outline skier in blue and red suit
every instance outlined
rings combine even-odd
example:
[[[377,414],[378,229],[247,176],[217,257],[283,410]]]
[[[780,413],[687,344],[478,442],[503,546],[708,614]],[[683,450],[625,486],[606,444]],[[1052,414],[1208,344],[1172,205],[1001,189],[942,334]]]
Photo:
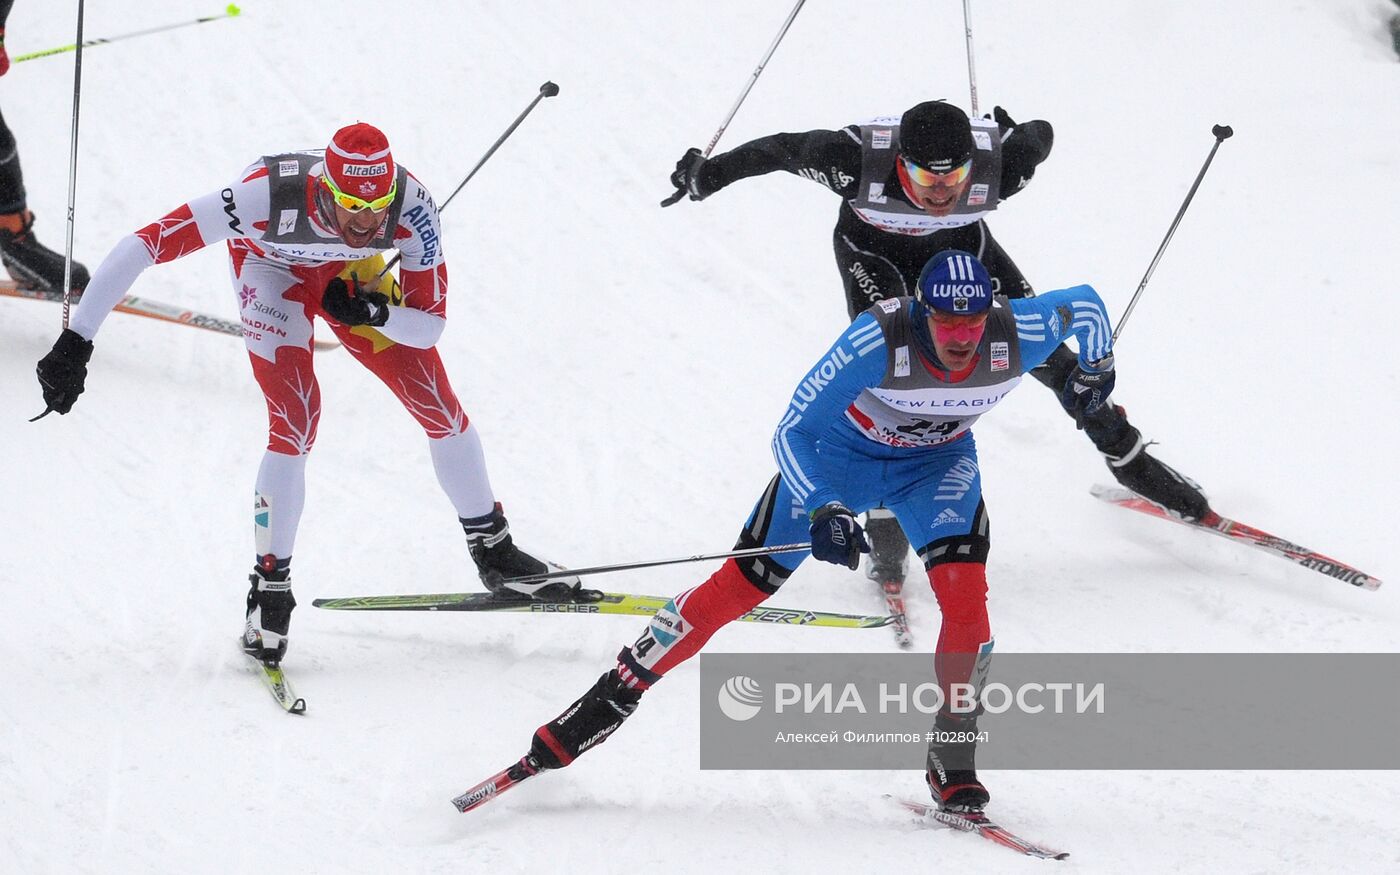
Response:
[[[987,269],[970,253],[950,249],[933,256],[919,276],[914,296],[881,300],[857,317],[798,385],[771,442],[779,472],[766,486],[738,539],[737,548],[787,544],[810,537],[812,557],[855,569],[869,547],[855,515],[880,504],[892,510],[922,560],[943,616],[935,661],[939,684],[984,684],[993,642],[986,606],[989,529],[972,426],[1071,335],[1078,339],[1078,360],[1059,398],[1076,420],[1094,414],[1108,399],[1115,380],[1109,321],[1101,297],[1087,284],[1016,300],[995,296]],[[805,551],[726,561],[706,582],[675,597],[586,694],[535,733],[529,754],[515,767],[528,773],[562,767],[609,736],[636,707],[643,692],[703,646],[714,632],[772,596],[809,554]],[[952,810],[980,810],[990,798],[974,771],[975,740],[931,743],[927,776],[936,803]],[[935,719],[941,738],[972,739],[976,732],[976,715],[955,715],[946,708]]]

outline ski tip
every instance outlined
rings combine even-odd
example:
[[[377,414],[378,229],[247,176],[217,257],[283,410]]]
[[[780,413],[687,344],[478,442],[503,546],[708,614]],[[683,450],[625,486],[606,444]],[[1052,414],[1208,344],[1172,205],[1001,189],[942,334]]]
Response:
[[[465,792],[451,800],[454,807],[459,813],[466,813],[482,805],[494,797],[498,791],[496,780],[492,779]]]
[[[297,697],[287,709],[290,714],[303,715],[306,713],[306,703],[303,698]]]
[[[472,802],[468,799],[467,793],[453,798],[451,802],[455,810],[460,813],[467,813],[473,806]]]

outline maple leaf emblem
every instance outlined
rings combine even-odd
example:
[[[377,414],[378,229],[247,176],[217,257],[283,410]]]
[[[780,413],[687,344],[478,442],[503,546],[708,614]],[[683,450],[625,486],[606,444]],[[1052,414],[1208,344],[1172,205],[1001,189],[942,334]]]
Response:
[[[142,241],[155,263],[166,263],[205,246],[189,205],[185,203],[160,219],[136,232],[137,237]]]

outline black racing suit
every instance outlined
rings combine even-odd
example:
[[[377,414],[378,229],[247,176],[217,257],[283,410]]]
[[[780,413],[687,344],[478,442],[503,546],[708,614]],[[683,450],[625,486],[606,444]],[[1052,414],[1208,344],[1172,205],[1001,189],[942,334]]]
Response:
[[[924,264],[939,251],[952,248],[971,252],[982,261],[992,278],[996,293],[1015,298],[1034,294],[1033,288],[981,220],[919,236],[887,231],[863,220],[851,206],[859,195],[864,157],[860,124],[838,130],[815,130],[802,133],[780,133],[754,140],[707,160],[700,172],[698,187],[705,197],[738,180],[780,170],[819,182],[843,198],[833,235],[834,254],[846,294],[849,318],[853,319],[881,298],[911,295]],[[1000,189],[1002,201],[1024,187],[1050,151],[1054,134],[1048,122],[1037,120],[1011,126],[999,125],[1002,138]],[[1100,450],[1111,453],[1123,446],[1130,431],[1136,440],[1136,432],[1110,404],[1086,420],[1085,431]],[[1078,357],[1063,345],[1032,375],[1058,394],[1076,363]],[[894,171],[884,185],[885,195],[912,207]],[[983,160],[982,153],[974,150],[974,161]]]
[[[25,209],[26,201],[16,144],[14,137],[5,123],[3,115],[0,115],[0,214],[21,212]],[[14,0],[0,0],[0,31],[2,31]]]

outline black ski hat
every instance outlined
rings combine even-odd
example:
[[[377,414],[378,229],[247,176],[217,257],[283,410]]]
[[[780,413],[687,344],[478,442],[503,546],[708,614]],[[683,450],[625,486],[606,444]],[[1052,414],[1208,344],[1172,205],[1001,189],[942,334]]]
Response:
[[[900,124],[900,153],[915,163],[936,173],[948,173],[972,157],[974,146],[969,118],[960,108],[940,100],[924,102],[913,107],[903,114]]]

